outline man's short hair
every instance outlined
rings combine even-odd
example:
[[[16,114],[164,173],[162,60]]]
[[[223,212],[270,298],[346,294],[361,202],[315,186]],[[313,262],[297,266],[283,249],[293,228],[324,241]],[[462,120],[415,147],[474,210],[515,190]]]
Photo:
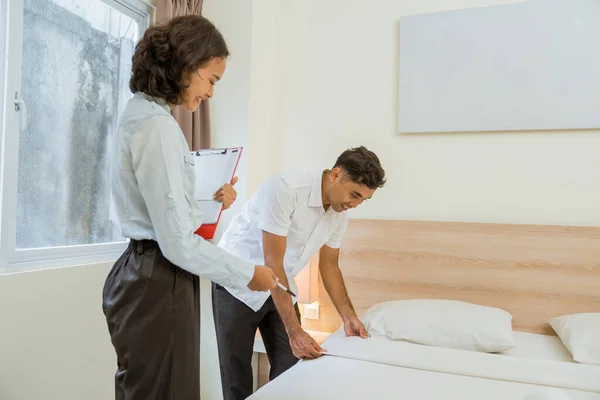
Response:
[[[370,189],[382,188],[386,181],[385,176],[385,172],[381,165],[378,157],[374,153],[363,146],[355,148],[351,148],[343,152],[338,158],[333,168],[341,168],[345,173],[354,183],[368,187]]]

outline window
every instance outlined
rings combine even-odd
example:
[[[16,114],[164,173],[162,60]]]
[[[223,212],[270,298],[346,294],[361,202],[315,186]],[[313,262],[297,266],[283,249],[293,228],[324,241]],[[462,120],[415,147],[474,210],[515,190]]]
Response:
[[[0,240],[1,244],[0,268],[15,270],[14,264],[22,264],[21,268],[62,265],[70,262],[87,262],[113,259],[124,249],[125,241],[111,220],[110,172],[119,114],[131,95],[128,86],[134,45],[149,22],[150,10],[145,4],[130,0],[9,0],[8,33],[8,58],[4,91],[4,144],[2,150],[2,191]]]

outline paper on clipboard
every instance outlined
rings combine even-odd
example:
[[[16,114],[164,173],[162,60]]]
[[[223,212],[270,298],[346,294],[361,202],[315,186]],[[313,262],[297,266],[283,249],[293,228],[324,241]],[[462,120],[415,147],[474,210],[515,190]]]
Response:
[[[200,202],[204,215],[203,224],[216,224],[219,219],[222,207],[222,203],[213,200],[214,193],[225,184],[231,182],[241,155],[241,148],[231,148],[227,149],[215,149],[199,150],[192,153],[195,163],[196,180],[195,183],[195,199]]]

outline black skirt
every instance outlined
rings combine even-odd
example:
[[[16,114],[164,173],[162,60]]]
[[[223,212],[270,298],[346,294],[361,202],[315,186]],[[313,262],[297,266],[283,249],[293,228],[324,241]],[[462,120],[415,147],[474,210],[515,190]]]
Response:
[[[199,278],[173,264],[164,257],[156,242],[147,240],[141,241],[132,240],[124,253],[117,261],[107,277],[103,291],[103,308],[112,342],[117,356],[117,371],[115,377],[116,400],[200,400],[200,345]]]

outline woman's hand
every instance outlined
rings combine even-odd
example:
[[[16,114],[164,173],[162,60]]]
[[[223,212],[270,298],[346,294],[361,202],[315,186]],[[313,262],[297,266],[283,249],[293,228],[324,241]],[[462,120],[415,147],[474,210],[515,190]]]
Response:
[[[266,292],[274,288],[278,279],[276,275],[272,269],[264,266],[256,265],[255,270],[253,277],[247,286],[250,290],[255,291]]]
[[[214,195],[214,200],[221,202],[224,210],[228,209],[233,203],[236,200],[237,194],[236,190],[232,187],[238,182],[238,177],[233,177],[231,184],[226,184],[221,187]]]

